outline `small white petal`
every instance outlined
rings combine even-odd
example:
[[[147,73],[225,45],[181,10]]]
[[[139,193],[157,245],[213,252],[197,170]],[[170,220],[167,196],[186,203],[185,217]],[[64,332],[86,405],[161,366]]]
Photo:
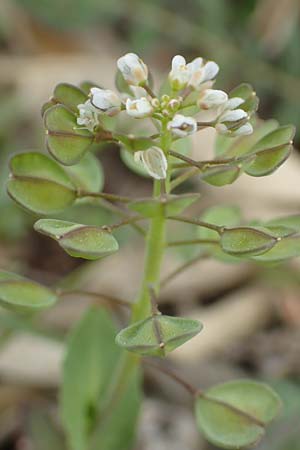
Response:
[[[204,67],[204,73],[203,82],[211,80],[215,78],[219,71],[219,67],[215,62],[211,61],[210,61],[206,63]]]
[[[228,109],[232,110],[237,108],[242,104],[244,103],[244,99],[243,99],[239,97],[234,97],[229,99],[226,105],[226,109]]]
[[[126,102],[126,112],[131,116],[135,118],[143,118],[151,115],[153,111],[153,107],[147,98],[143,97],[142,98],[131,100],[133,99],[128,98]]]
[[[220,90],[206,89],[201,96],[199,102],[199,106],[203,108],[204,109],[208,109],[218,107],[221,105],[226,103],[228,99],[227,95],[224,91]]]
[[[108,90],[97,88],[95,88],[95,87],[91,89],[91,102],[94,107],[99,109],[104,112],[117,112],[119,109],[120,111],[121,101],[117,94],[110,90]]]
[[[234,136],[240,136],[249,135],[253,133],[253,129],[252,125],[248,122],[240,127],[231,134]]]
[[[77,117],[77,124],[89,130],[89,131],[93,131],[95,127],[99,124],[98,116],[97,115],[96,110],[89,100],[88,100],[83,104],[76,105],[79,111],[79,117]]]
[[[172,70],[176,70],[181,67],[184,66],[186,66],[186,61],[184,57],[180,55],[175,55],[172,60]]]
[[[222,123],[218,123],[215,127],[216,130],[219,134],[226,135],[228,131],[228,129],[226,125]]]
[[[143,151],[135,152],[134,156],[134,160],[138,163],[143,164],[149,175],[156,179],[165,179],[167,175],[167,160],[165,155],[163,151],[158,147],[153,147]]]
[[[233,110],[229,110],[224,112],[219,118],[219,122],[233,122],[238,121],[247,117],[247,112],[241,109],[237,109]]]
[[[176,55],[172,60],[172,68],[170,73],[169,74],[169,80],[173,89],[178,90],[180,90],[187,86],[190,76],[190,71],[187,66],[185,58],[180,55]]]
[[[170,130],[174,136],[179,137],[185,137],[197,131],[197,124],[196,120],[192,117],[185,116],[180,114],[176,114],[173,119],[169,122],[167,126],[168,130]]]

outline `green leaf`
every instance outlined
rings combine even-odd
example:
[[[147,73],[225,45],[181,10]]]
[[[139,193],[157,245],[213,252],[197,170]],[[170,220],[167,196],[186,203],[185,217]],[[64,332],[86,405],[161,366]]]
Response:
[[[62,419],[72,450],[86,450],[88,446],[88,436],[95,425],[98,415],[104,407],[105,401],[114,372],[117,368],[121,351],[114,341],[115,333],[115,328],[109,315],[105,310],[95,307],[91,307],[74,329],[68,340],[67,351],[63,367],[63,375],[61,399],[61,409]]]
[[[161,215],[167,216],[180,214],[184,210],[200,198],[200,194],[196,193],[190,193],[192,194],[172,195],[168,195],[161,198],[146,198],[138,200],[128,204],[128,208],[138,213],[147,218],[155,217]]]
[[[197,425],[208,441],[217,446],[227,449],[238,449],[256,444],[263,436],[265,432],[265,426],[275,418],[279,411],[281,404],[280,400],[276,393],[268,386],[262,383],[246,380],[238,380],[215,386],[204,393],[203,396],[198,396],[195,405],[195,410]]]
[[[8,309],[20,312],[24,312],[36,309],[40,309],[49,307],[56,303],[57,299],[56,295],[52,291],[37,283],[28,279],[15,274],[4,271],[0,271],[0,305]]]
[[[283,217],[277,218],[275,218],[266,222],[266,226],[283,226],[289,228],[290,228],[296,231],[300,231],[300,215],[292,215]]]
[[[104,174],[102,166],[98,159],[91,153],[87,153],[81,160],[78,164],[66,167],[66,171],[69,175],[77,189],[90,192],[99,192],[103,189],[104,183]]]
[[[28,152],[15,155],[10,162],[11,176],[7,184],[7,189],[10,196],[18,203],[25,208],[33,212],[40,214],[51,214],[60,211],[73,204],[76,198],[75,187],[69,177],[65,172],[57,163],[41,153],[35,152]]]
[[[276,238],[262,230],[257,227],[256,228],[246,227],[237,227],[235,228],[225,228],[221,235],[221,241],[220,241],[222,249],[227,253],[234,255],[244,256],[251,255],[258,255],[267,251],[271,249],[277,242]]]
[[[115,402],[112,410],[107,413],[109,414],[103,414],[91,440],[91,450],[132,450],[135,438],[135,431],[140,408],[141,399],[140,378],[139,370],[135,369],[130,373],[128,381],[122,379],[122,391],[117,403]]]
[[[142,355],[159,356],[163,356],[180,346],[200,332],[203,327],[201,323],[195,320],[157,314],[136,323],[120,331],[116,337],[116,341],[118,345],[128,350]]]
[[[251,164],[244,171],[249,175],[257,177],[263,176],[271,174],[285,162],[291,153],[293,146],[291,145],[285,145],[277,147],[268,149],[258,152],[255,158]]]
[[[35,230],[52,238],[58,241],[59,245],[69,254],[74,257],[78,257],[91,260],[98,259],[111,254],[117,251],[119,247],[117,241],[109,231],[99,227],[85,225],[53,219],[42,219],[38,221],[34,225]]]
[[[60,83],[54,88],[53,98],[54,102],[61,104],[65,106],[70,110],[76,114],[78,114],[78,105],[84,103],[87,99],[87,95],[79,88],[68,83]]]
[[[76,116],[68,109],[62,105],[56,105],[51,108],[47,109],[44,116],[44,123],[47,135],[46,144],[47,142],[47,147],[52,156],[62,164],[67,165],[72,165],[78,163],[87,151],[93,142],[94,137],[88,130],[81,128],[77,125]]]
[[[266,253],[262,255],[256,256],[253,258],[257,261],[266,262],[275,262],[300,256],[300,238],[299,234],[294,236],[285,237],[278,241],[277,241],[276,245],[272,248]]]
[[[241,172],[241,168],[237,166],[226,164],[216,167],[211,167],[204,170],[201,174],[201,179],[205,182],[214,186],[220,187],[228,184],[232,184],[239,176]]]

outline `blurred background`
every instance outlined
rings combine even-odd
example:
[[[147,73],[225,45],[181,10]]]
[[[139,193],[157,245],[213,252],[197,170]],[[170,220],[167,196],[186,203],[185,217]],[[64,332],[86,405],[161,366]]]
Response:
[[[111,88],[117,58],[128,51],[137,52],[158,76],[169,70],[172,56],[179,53],[190,59],[200,56],[217,61],[221,68],[216,87],[227,91],[244,80],[252,84],[261,100],[259,114],[263,118],[275,118],[282,124],[293,123],[297,126],[296,149],[300,141],[300,0],[184,0],[0,0],[0,260],[1,268],[23,274],[51,286],[58,284],[86,288],[129,299],[135,295],[141,270],[142,244],[129,229],[117,235],[122,245],[119,253],[100,262],[86,263],[70,258],[52,241],[33,232],[32,225],[36,219],[15,205],[5,192],[9,156],[15,151],[45,148],[40,106],[50,97],[56,83],[63,81],[74,83],[87,79]],[[161,292],[162,312],[200,318],[206,328],[200,336],[174,353],[172,362],[192,383],[204,387],[233,378],[250,376],[268,381],[278,390],[284,402],[282,415],[259,448],[263,450],[300,450],[300,265],[298,259],[281,266],[265,268],[251,264],[228,265],[219,261],[207,260],[193,264],[175,280],[170,280]],[[62,339],[86,307],[89,299],[75,298],[61,303],[52,310],[39,316],[34,323],[0,313],[0,450],[66,450],[57,413],[57,390],[60,380],[60,365],[63,349]],[[214,448],[203,442],[196,430],[188,399],[177,385],[152,370],[146,373],[145,384],[146,396],[139,428],[137,450],[208,450]],[[193,212],[199,215],[205,207],[215,204],[238,204],[247,218],[264,218],[299,212],[300,201],[299,180],[300,162],[296,151],[284,166],[272,176],[261,179],[242,177],[233,185],[220,189],[194,181],[184,189],[201,190],[203,202]],[[105,191],[127,195],[147,195],[151,188],[150,182],[131,172],[121,160],[118,148],[111,146],[99,155],[105,171]],[[97,205],[81,204],[60,216],[65,219],[94,224],[105,224],[116,219]],[[193,258],[193,248],[169,252],[166,258],[163,277],[169,276],[180,264]],[[212,150],[214,135],[204,132],[195,139],[194,148],[205,156]]]

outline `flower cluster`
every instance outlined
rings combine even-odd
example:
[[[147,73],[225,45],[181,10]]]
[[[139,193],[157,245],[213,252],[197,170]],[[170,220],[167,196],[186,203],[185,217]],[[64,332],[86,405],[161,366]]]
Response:
[[[78,125],[94,132],[101,128],[101,114],[115,116],[123,111],[132,118],[137,119],[151,118],[159,128],[169,135],[171,141],[189,136],[206,126],[214,127],[218,133],[234,136],[246,135],[252,133],[252,126],[249,121],[250,117],[245,107],[245,100],[239,96],[230,98],[224,91],[212,88],[219,70],[218,65],[212,61],[205,61],[199,57],[188,63],[183,56],[177,55],[173,58],[171,68],[167,82],[168,86],[167,93],[160,96],[154,94],[150,85],[148,68],[142,60],[134,53],[129,53],[118,59],[117,64],[119,74],[127,87],[126,92],[118,94],[111,90],[94,87],[90,90],[89,99],[83,104],[78,105],[79,115],[77,119]],[[133,159],[143,165],[151,176],[157,179],[166,178],[168,165],[166,150],[161,148],[159,142],[155,142],[152,148],[136,152]],[[201,112],[209,111],[214,117],[212,121],[199,123],[196,118],[186,114],[189,110],[192,106],[194,116]]]

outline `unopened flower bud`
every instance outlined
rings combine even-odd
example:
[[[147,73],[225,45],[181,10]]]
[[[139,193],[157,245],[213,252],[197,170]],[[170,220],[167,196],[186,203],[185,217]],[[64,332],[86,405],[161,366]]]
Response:
[[[142,164],[149,174],[149,175],[155,179],[165,179],[167,175],[167,166],[168,166],[166,157],[163,151],[158,147],[153,147],[143,151],[139,151],[134,153],[134,158],[135,162]]]
[[[129,53],[118,59],[117,64],[118,68],[122,74],[125,80],[128,84],[138,86],[143,84],[147,82],[148,76],[148,68],[140,58],[135,53]]]
[[[200,97],[198,101],[198,106],[201,108],[206,110],[218,107],[223,104],[227,102],[228,98],[228,96],[224,91],[220,90],[206,89]]]
[[[96,87],[91,89],[91,102],[94,107],[110,115],[114,115],[120,111],[121,103],[120,99],[116,93],[110,90],[101,89]]]
[[[128,98],[126,102],[126,110],[129,115],[135,118],[143,118],[151,115],[153,111],[153,107],[148,99],[144,97],[137,99],[133,99]]]
[[[180,101],[177,99],[171,99],[168,104],[168,106],[171,110],[175,110],[179,108],[180,104]]]
[[[89,130],[90,131],[94,131],[94,129],[99,123],[98,116],[95,107],[92,105],[90,100],[88,100],[83,104],[79,104],[77,107],[79,111],[79,116],[77,119],[77,124]]]
[[[173,119],[169,122],[167,126],[168,130],[170,130],[174,136],[182,138],[192,134],[197,131],[197,124],[196,120],[192,117],[188,117],[180,114],[176,114]]]
[[[239,121],[248,117],[248,116],[247,112],[241,109],[233,109],[235,110],[230,110],[226,111],[219,117],[219,121],[222,122],[235,122]]]
[[[246,123],[232,132],[232,136],[242,136],[249,135],[253,133],[253,128],[251,124],[251,123],[248,122]]]

